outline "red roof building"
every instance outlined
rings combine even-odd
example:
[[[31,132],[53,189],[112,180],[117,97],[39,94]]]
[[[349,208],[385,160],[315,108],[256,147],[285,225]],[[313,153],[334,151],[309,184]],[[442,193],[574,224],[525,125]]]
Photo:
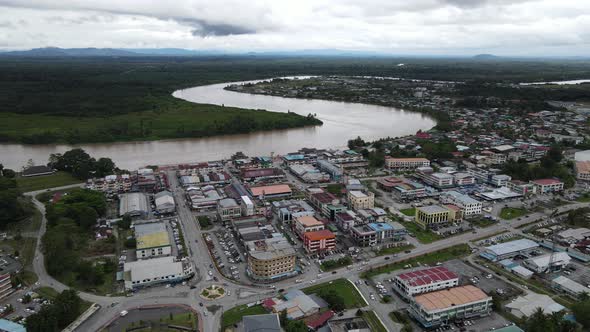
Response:
[[[403,273],[394,277],[394,288],[404,297],[409,298],[417,294],[458,286],[459,282],[459,276],[453,272],[444,267],[435,267]]]
[[[306,324],[309,329],[316,330],[325,324],[329,320],[334,316],[334,312],[332,310],[328,310],[318,315],[315,315],[304,320]]]
[[[326,229],[316,231],[303,233],[304,246],[307,252],[315,252],[334,249],[336,244],[336,237],[334,233]]]

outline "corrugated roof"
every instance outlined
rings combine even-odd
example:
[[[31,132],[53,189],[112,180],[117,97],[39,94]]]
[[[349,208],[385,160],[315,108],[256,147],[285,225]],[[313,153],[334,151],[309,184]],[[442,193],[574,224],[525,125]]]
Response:
[[[455,306],[459,306],[483,300],[490,297],[478,288],[472,285],[468,285],[466,286],[456,287],[448,289],[422,294],[415,297],[414,300],[418,305],[429,311],[440,310]]]
[[[407,284],[414,287],[446,281],[456,279],[458,278],[458,275],[444,267],[434,267],[425,269],[401,274],[396,277],[402,280]]]

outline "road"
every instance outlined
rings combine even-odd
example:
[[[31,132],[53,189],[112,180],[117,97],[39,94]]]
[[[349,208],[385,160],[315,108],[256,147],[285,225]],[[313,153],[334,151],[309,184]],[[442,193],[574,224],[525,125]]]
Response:
[[[80,292],[80,298],[102,305],[100,311],[81,325],[77,331],[97,331],[117,317],[119,312],[149,305],[186,304],[199,312],[205,331],[219,331],[222,312],[235,306],[252,302],[277,293],[265,287],[254,287],[237,283],[225,278],[214,269],[211,269],[220,281],[214,284],[224,284],[224,288],[231,291],[231,295],[214,301],[201,300],[198,294],[201,289],[214,283],[203,278],[207,273],[209,265],[212,261],[201,235],[201,231],[190,209],[186,204],[183,190],[179,187],[178,180],[173,172],[169,172],[170,188],[174,195],[178,206],[178,214],[189,256],[195,267],[197,274],[190,283],[197,287],[191,290],[189,286],[163,287],[155,287],[140,291],[131,297],[109,297]],[[277,289],[298,289],[306,287],[313,283],[328,282],[335,279],[344,278],[354,281],[359,279],[359,273],[370,268],[418,256],[430,252],[450,247],[459,243],[467,243],[475,239],[489,236],[502,231],[517,231],[517,227],[539,219],[546,215],[542,213],[532,213],[527,217],[523,217],[519,220],[513,221],[502,220],[498,223],[473,233],[465,233],[428,244],[420,245],[409,254],[401,253],[387,261],[382,257],[371,258],[363,264],[356,264],[348,268],[342,268],[318,277],[315,268],[304,275],[275,283]],[[40,242],[39,240],[35,253],[33,268],[42,286],[49,286],[59,291],[70,288],[53,278],[46,271]],[[373,291],[362,285],[359,289],[369,302],[370,306],[377,313],[389,331],[399,331],[400,325],[395,323],[388,317],[388,313],[393,310],[392,306],[369,300],[368,295]],[[48,190],[42,190],[26,193],[27,196],[31,196],[35,205],[43,214],[42,223],[37,235],[41,239],[46,229],[45,206],[35,199],[36,195]],[[582,207],[589,207],[590,203],[576,203],[559,207],[559,213]],[[207,307],[214,304],[221,307],[214,313],[209,312],[204,316]],[[79,184],[51,189],[57,190],[83,186]],[[295,283],[295,279],[303,279],[302,283]],[[204,306],[200,307],[199,302],[203,302]]]

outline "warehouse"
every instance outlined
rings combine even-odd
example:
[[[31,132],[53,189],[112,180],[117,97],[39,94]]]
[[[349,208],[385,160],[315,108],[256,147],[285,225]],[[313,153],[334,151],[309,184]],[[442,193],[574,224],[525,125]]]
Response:
[[[453,272],[444,267],[434,267],[400,274],[394,277],[393,287],[397,292],[405,298],[409,299],[415,295],[419,294],[458,286],[459,282],[459,276]]]
[[[418,295],[414,297],[410,304],[409,311],[410,315],[418,321],[424,328],[433,328],[441,325],[445,325],[456,320],[467,319],[489,315],[492,310],[492,298],[476,287],[472,285],[467,285]]]
[[[127,215],[131,217],[140,217],[145,218],[149,214],[148,201],[147,196],[143,193],[128,193],[120,195],[119,214],[121,216]]]
[[[559,276],[554,278],[551,283],[553,288],[564,292],[573,298],[578,299],[581,294],[585,294],[590,295],[590,289],[589,289],[583,285],[568,278],[563,276]]]
[[[571,257],[565,252],[555,252],[552,254],[548,254],[528,259],[523,263],[526,267],[536,273],[543,273],[547,271],[551,266],[551,272],[562,269],[568,265],[571,261]]]
[[[527,318],[531,316],[539,309],[541,309],[545,315],[548,315],[565,310],[565,307],[555,302],[551,297],[547,295],[534,293],[529,291],[525,296],[520,296],[505,306],[509,313],[510,313],[518,318]]]
[[[168,191],[162,191],[154,195],[154,199],[156,207],[157,212],[161,214],[171,213],[175,212],[175,202],[172,194]]]
[[[520,254],[527,253],[539,247],[538,243],[528,239],[519,239],[512,241],[498,244],[487,247],[484,250],[480,255],[482,257],[495,262],[514,257]]]
[[[179,261],[175,261],[174,257],[169,256],[167,257],[161,257],[148,260],[141,260],[133,262],[128,262],[124,264],[124,271],[125,289],[132,290],[137,288],[144,287],[160,283],[175,283],[191,277],[195,274],[192,264],[187,260]]]

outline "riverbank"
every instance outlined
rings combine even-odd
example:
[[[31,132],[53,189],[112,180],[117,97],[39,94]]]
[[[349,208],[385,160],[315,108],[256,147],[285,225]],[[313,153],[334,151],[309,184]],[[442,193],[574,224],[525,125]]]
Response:
[[[234,134],[241,134],[269,130],[321,125],[323,121],[311,116],[304,116],[293,113],[285,113],[202,104],[196,104],[176,99],[172,96],[159,98],[153,105],[153,111],[136,112],[106,117],[81,117],[33,114],[0,113],[0,142],[15,142],[27,144],[65,143],[69,144],[86,143],[99,143],[125,141],[148,141],[179,138],[195,138]]]

